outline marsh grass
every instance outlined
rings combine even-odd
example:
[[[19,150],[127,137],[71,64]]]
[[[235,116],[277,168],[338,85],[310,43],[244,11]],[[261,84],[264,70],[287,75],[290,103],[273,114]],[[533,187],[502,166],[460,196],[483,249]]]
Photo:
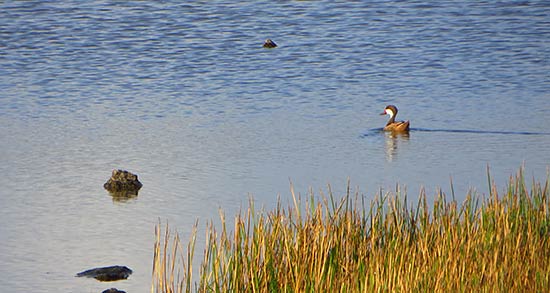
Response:
[[[549,180],[543,185],[534,181],[528,191],[521,169],[515,177],[511,177],[504,193],[500,194],[493,183],[488,197],[484,198],[468,194],[461,204],[439,192],[430,205],[423,190],[416,202],[409,205],[407,197],[398,190],[393,193],[379,194],[371,201],[348,187],[347,193],[337,201],[328,186],[328,193],[315,197],[311,191],[305,199],[291,191],[293,203],[285,208],[279,203],[271,212],[256,211],[252,199],[246,211],[235,216],[233,227],[229,227],[225,215],[220,212],[221,227],[207,226],[205,251],[196,280],[192,277],[196,224],[185,250],[177,233],[172,237],[167,224],[162,233],[161,224],[156,227],[156,238],[153,268],[152,292],[422,292],[490,291],[517,292],[547,292],[550,287],[550,245]]]

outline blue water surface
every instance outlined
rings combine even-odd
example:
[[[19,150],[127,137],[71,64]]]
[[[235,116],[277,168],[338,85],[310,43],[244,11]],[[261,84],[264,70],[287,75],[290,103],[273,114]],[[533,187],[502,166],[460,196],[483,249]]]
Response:
[[[206,1],[97,1],[5,1],[0,4],[0,207],[0,292],[99,292],[112,286],[128,292],[146,292],[150,287],[155,223],[168,221],[186,241],[194,222],[199,219],[198,248],[204,244],[204,227],[209,219],[216,221],[220,207],[230,219],[254,197],[257,208],[273,209],[279,196],[284,206],[291,201],[290,182],[303,197],[311,190],[318,195],[330,185],[337,198],[345,193],[348,177],[352,188],[369,200],[398,186],[414,200],[423,187],[431,200],[439,189],[451,195],[451,179],[457,201],[462,201],[469,189],[481,195],[488,193],[487,166],[501,191],[507,179],[524,165],[527,180],[546,180],[550,159],[550,6],[548,1]],[[101,187],[116,167],[136,173],[144,185],[137,197],[118,201]],[[77,272],[93,267],[117,264],[130,266],[135,272],[128,280],[108,284],[74,277]],[[378,115],[388,103],[399,106],[398,118],[412,121],[409,135],[393,135],[380,131],[388,118]],[[274,50],[261,47],[267,37],[279,44]]]

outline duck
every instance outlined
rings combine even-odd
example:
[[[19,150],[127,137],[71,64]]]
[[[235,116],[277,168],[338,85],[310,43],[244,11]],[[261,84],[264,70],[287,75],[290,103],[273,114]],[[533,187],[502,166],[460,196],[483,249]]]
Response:
[[[390,119],[389,120],[383,129],[384,131],[401,132],[408,132],[410,124],[408,120],[406,121],[395,121],[395,118],[398,112],[398,110],[396,106],[392,105],[387,105],[385,108],[383,113],[380,113],[380,115],[390,115]]]

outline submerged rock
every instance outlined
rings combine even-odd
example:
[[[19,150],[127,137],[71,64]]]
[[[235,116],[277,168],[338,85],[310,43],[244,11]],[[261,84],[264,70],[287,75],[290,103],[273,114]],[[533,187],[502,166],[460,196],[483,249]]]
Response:
[[[78,277],[85,277],[94,278],[100,281],[114,281],[123,279],[127,279],[132,273],[132,270],[125,266],[111,266],[109,267],[104,267],[91,269],[81,272],[76,275]]]
[[[277,47],[277,44],[273,41],[270,39],[266,39],[263,45],[264,48],[273,48]]]
[[[125,170],[119,170],[113,170],[111,178],[104,184],[104,188],[110,192],[114,193],[119,192],[134,192],[137,196],[137,191],[142,187],[142,183],[138,180],[138,176],[132,173]]]
[[[109,288],[111,289],[107,289],[103,291],[101,292],[103,293],[126,293],[125,291],[119,290],[116,288]]]
[[[112,198],[113,202],[119,202],[117,203],[127,202],[131,200],[136,199],[138,195],[138,191],[121,191],[117,192],[109,192],[109,193]]]

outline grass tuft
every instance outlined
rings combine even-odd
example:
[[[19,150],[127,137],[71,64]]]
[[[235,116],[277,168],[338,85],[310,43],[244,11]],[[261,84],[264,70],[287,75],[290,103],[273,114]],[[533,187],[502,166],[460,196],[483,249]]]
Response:
[[[350,292],[471,291],[544,292],[550,288],[550,244],[549,183],[547,179],[544,185],[534,182],[528,190],[521,169],[516,176],[510,178],[506,191],[500,194],[489,177],[491,184],[489,196],[485,199],[469,193],[461,204],[455,202],[454,193],[450,201],[440,190],[430,206],[423,189],[417,202],[409,207],[406,196],[398,188],[395,193],[380,193],[367,205],[366,198],[357,191],[352,193],[348,185],[347,193],[339,200],[335,199],[329,186],[327,195],[321,192],[318,200],[311,190],[305,201],[291,189],[293,204],[284,209],[280,202],[272,212],[256,211],[251,199],[247,210],[236,215],[230,233],[225,215],[220,211],[221,224],[220,231],[211,223],[207,226],[205,251],[196,281],[191,274],[195,245],[196,223],[185,251],[177,233],[173,237],[167,224],[162,232],[160,222],[155,231],[156,237],[151,292]]]

